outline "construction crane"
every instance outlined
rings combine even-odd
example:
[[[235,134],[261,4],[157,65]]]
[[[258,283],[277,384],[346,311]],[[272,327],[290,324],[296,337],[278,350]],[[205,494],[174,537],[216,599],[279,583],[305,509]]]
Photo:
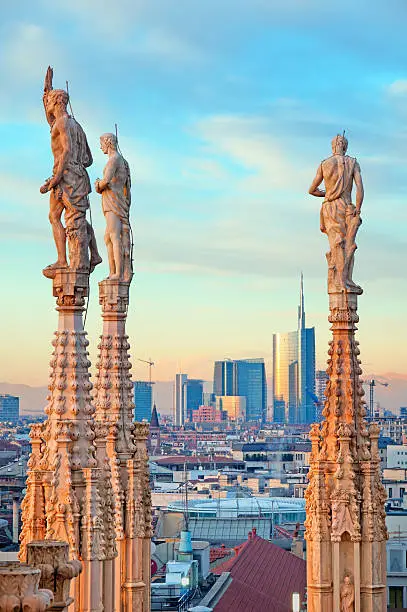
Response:
[[[362,381],[362,385],[369,386],[369,416],[370,418],[374,418],[374,387],[378,384],[383,385],[381,386],[388,387],[390,383],[385,383],[378,380],[372,379],[368,380]]]
[[[152,384],[152,367],[156,365],[155,364],[151,359],[151,356],[149,360],[142,359],[140,358],[136,358],[136,360],[145,363],[149,365],[149,383]]]

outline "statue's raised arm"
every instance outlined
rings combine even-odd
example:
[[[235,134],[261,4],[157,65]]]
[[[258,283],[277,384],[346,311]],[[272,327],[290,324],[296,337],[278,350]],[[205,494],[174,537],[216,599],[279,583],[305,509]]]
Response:
[[[364,195],[363,184],[359,165],[356,159],[346,155],[348,141],[344,135],[337,135],[332,141],[332,156],[324,160],[320,165],[309,191],[312,196],[324,198],[320,214],[320,230],[328,235],[330,250],[327,254],[328,268],[328,293],[347,292],[360,294],[363,290],[353,282],[352,277],[354,262],[354,253],[357,247],[355,240],[358,229],[361,223],[360,213]],[[356,187],[356,207],[352,202],[352,193],[353,183]],[[319,187],[323,181],[325,185],[325,191]]]
[[[47,100],[49,92],[53,90],[53,67],[48,66],[44,81],[43,103],[46,116],[49,125],[52,125],[52,117],[48,114],[47,109]]]
[[[44,275],[53,279],[56,269],[69,269],[89,273],[101,260],[97,248],[93,230],[86,218],[86,212],[89,207],[90,180],[86,168],[92,164],[92,158],[85,133],[79,123],[68,114],[67,107],[69,100],[68,92],[62,89],[53,89],[53,69],[49,67],[45,76],[43,99],[46,117],[51,129],[51,147],[54,160],[52,174],[39,189],[42,194],[50,192],[50,211],[49,215],[57,252],[57,261],[44,269]],[[68,240],[69,263],[67,257],[66,246]],[[65,220],[65,228],[61,220],[63,212]]]

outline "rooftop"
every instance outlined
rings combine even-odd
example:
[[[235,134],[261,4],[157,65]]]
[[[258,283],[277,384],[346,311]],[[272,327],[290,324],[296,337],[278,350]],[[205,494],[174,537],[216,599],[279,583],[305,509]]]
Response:
[[[249,539],[238,551],[237,555],[218,566],[215,570],[217,574],[229,571],[229,578],[226,584],[226,590],[214,607],[214,612],[257,612],[261,610],[265,612],[291,612],[292,593],[297,592],[304,598],[306,583],[306,561],[251,533]],[[207,600],[210,593],[205,598],[205,604],[210,604]]]
[[[305,499],[301,498],[281,497],[254,497],[224,498],[207,500],[191,499],[188,502],[188,509],[189,513],[211,516],[226,517],[241,516],[262,516],[284,512],[294,513],[301,512],[305,512]],[[175,501],[168,504],[168,511],[179,511],[183,509],[183,502],[179,501]]]
[[[214,463],[221,465],[222,464],[228,464],[226,465],[235,464],[242,464],[243,462],[230,457],[218,456],[210,457],[205,455],[195,456],[191,456],[176,455],[172,456],[168,456],[156,459],[155,463],[162,466],[171,465],[182,465],[185,463],[191,465],[209,464]]]

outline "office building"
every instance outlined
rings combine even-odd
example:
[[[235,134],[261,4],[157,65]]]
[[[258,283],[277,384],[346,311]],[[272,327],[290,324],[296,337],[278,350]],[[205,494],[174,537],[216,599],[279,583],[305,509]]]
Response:
[[[184,384],[187,379],[187,374],[177,373],[175,379],[173,408],[174,412],[174,421],[176,426],[183,426],[185,422],[184,401]]]
[[[218,410],[226,414],[227,420],[235,422],[242,422],[246,421],[246,397],[242,396],[217,396],[216,401],[216,406]]]
[[[216,361],[214,367],[214,371],[213,392],[215,396],[220,396],[235,395],[236,378],[234,361],[228,359],[221,361]]]
[[[152,385],[153,383],[145,381],[135,381],[134,384],[135,421],[139,422],[144,421],[150,422],[152,414]]]
[[[267,387],[265,366],[264,359],[258,359],[236,360],[236,364],[237,382],[235,395],[246,397],[246,421],[250,421],[265,422],[267,418]]]
[[[273,407],[273,414],[279,413],[279,420],[284,411],[283,421],[280,420],[277,422],[294,423],[297,410],[298,400],[298,333],[294,332],[273,334],[273,375],[272,379]]]
[[[203,381],[198,379],[189,379],[187,377],[183,384],[183,394],[184,408],[183,412],[187,421],[192,422],[193,411],[198,409],[203,403]]]
[[[279,423],[284,409],[284,422],[292,424],[300,424],[314,422],[318,407],[318,399],[315,393],[315,328],[307,328],[306,323],[304,302],[303,279],[301,274],[300,303],[298,310],[298,326],[295,332],[273,334],[273,417],[277,416]]]
[[[0,397],[0,422],[8,423],[17,424],[19,417],[19,398],[8,394],[2,394]]]
[[[210,406],[215,407],[216,403],[216,396],[214,393],[210,392],[204,392],[203,395],[203,405],[206,406]]]
[[[187,374],[179,373],[175,377],[174,395],[173,408],[175,425],[182,426],[187,422],[193,422],[193,411],[198,409],[204,403],[203,398],[203,381],[199,379],[189,379]]]
[[[214,383],[213,390],[216,397],[234,396],[245,397],[246,401],[246,421],[252,421],[263,422],[266,420],[267,402],[267,386],[264,359],[260,358],[257,359],[248,359],[216,361],[214,367]]]
[[[192,420],[195,423],[209,422],[218,423],[223,421],[224,416],[222,412],[216,408],[209,406],[205,406],[203,405],[193,411]]]
[[[273,404],[273,412],[270,420],[274,423],[284,423],[286,422],[285,415],[285,404],[284,400],[274,399]]]

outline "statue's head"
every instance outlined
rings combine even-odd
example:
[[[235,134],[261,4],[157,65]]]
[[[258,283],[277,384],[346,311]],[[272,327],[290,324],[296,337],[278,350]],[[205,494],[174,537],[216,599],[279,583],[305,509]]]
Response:
[[[69,101],[69,97],[68,93],[64,90],[60,89],[55,89],[48,92],[46,101],[47,111],[52,114],[56,107],[66,111],[67,105]]]
[[[344,134],[343,135],[337,134],[332,140],[331,145],[332,143],[332,148],[333,154],[336,154],[343,155],[346,153],[348,146],[348,141]]]
[[[100,138],[100,147],[103,152],[103,153],[107,154],[110,150],[117,150],[117,137],[112,133],[104,133]]]

